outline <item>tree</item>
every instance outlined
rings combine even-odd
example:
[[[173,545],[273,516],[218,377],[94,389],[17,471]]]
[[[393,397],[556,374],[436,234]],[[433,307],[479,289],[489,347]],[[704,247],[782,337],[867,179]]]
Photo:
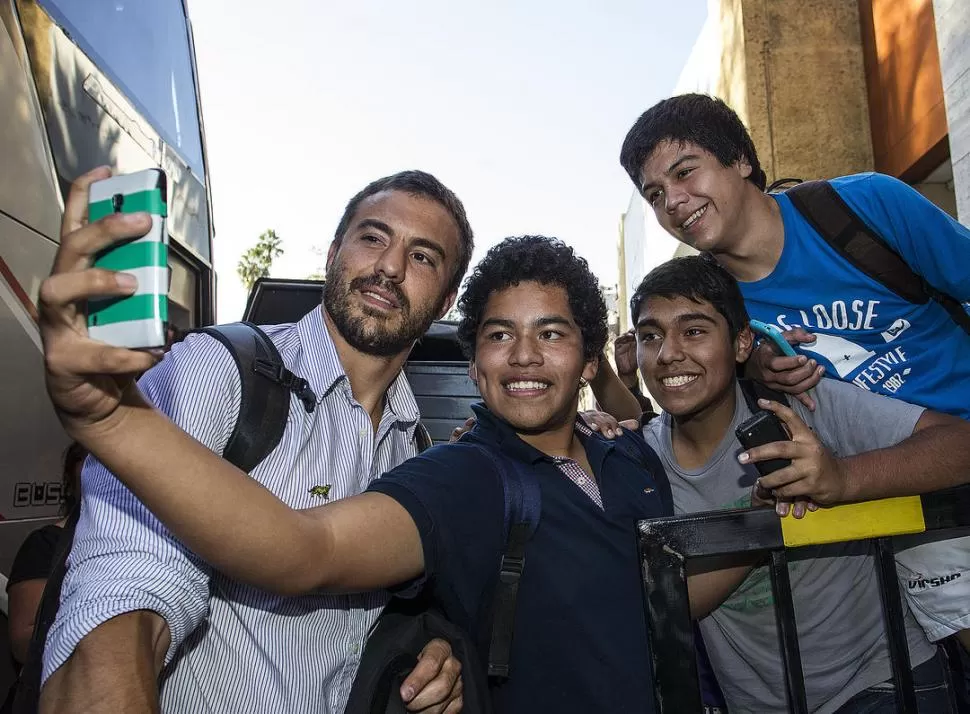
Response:
[[[257,279],[269,275],[274,259],[284,253],[281,245],[282,239],[276,234],[275,230],[269,229],[259,236],[257,243],[243,254],[237,266],[237,272],[247,291],[251,290]]]

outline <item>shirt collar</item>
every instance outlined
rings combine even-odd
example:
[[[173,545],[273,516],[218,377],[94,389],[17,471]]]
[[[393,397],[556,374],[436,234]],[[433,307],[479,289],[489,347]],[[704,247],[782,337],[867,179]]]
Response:
[[[347,379],[346,373],[337,353],[335,344],[324,322],[321,305],[312,310],[300,320],[297,326],[301,347],[301,354],[298,360],[296,373],[308,381],[316,396],[318,405],[339,382]],[[399,422],[416,423],[419,418],[418,405],[408,382],[402,370],[390,385],[386,394],[385,406]]]
[[[490,411],[482,401],[471,406],[477,422],[473,432],[485,441],[497,444],[504,451],[515,458],[532,464],[542,461],[554,461],[554,458],[540,451],[522,440],[506,422]],[[595,457],[602,458],[614,445],[588,428],[577,415],[575,430],[581,440],[591,462]]]

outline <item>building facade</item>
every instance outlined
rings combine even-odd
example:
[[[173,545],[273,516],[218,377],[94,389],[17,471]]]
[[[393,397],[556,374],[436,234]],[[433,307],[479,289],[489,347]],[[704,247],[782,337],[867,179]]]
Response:
[[[708,16],[673,93],[702,92],[723,98],[739,115],[750,131],[769,182],[782,178],[825,178],[867,171],[879,171],[904,180],[963,223],[970,224],[970,3],[962,0],[709,0]],[[637,192],[633,192],[620,229],[620,292],[626,296],[652,267],[688,249],[663,232]],[[628,305],[621,305],[620,325],[629,325]]]

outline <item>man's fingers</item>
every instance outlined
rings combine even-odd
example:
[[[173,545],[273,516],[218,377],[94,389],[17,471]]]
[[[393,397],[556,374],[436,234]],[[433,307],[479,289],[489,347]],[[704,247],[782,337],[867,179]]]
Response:
[[[80,375],[127,375],[140,373],[152,367],[159,359],[156,353],[138,351],[115,347],[91,340],[71,341],[61,346],[61,341],[54,339],[45,346],[45,360],[48,370],[53,377],[74,377]]]
[[[779,441],[757,446],[742,452],[738,455],[738,461],[743,464],[752,463],[757,463],[774,459],[782,459],[793,460],[797,455],[797,445],[793,442],[789,440]],[[771,476],[775,476],[774,472]]]
[[[119,241],[141,237],[149,231],[152,225],[152,217],[146,213],[133,213],[129,214],[112,214],[82,227],[62,238],[61,246],[56,255],[52,274],[74,271],[89,266],[94,256],[103,249]]]
[[[799,327],[783,331],[782,336],[790,344],[809,344],[816,341],[816,337],[803,328]]]
[[[813,375],[818,365],[816,361],[801,355],[796,357],[781,356],[774,357],[767,361],[767,366],[771,373],[772,380],[787,386],[792,386],[808,379]]]
[[[619,426],[627,429],[633,431],[637,431],[640,427],[639,422],[635,419],[622,420],[624,421],[619,422]]]
[[[61,238],[63,239],[83,226],[87,219],[88,211],[89,188],[91,184],[97,181],[109,178],[112,170],[106,166],[101,166],[90,171],[75,179],[71,186],[65,206],[61,229]]]
[[[418,711],[429,706],[444,702],[448,694],[452,689],[460,674],[461,668],[460,662],[451,656],[451,647],[445,640],[435,639],[428,643],[419,655],[417,664],[402,684],[400,691],[403,700],[409,703],[408,710]]]
[[[52,312],[63,308],[75,302],[99,297],[124,296],[134,293],[137,288],[137,280],[133,275],[102,269],[90,269],[83,271],[52,275],[42,282],[39,293],[40,314],[49,318]]]
[[[762,399],[758,399],[758,406],[773,413],[783,421],[789,432],[794,442],[811,435],[811,431],[793,409],[781,403],[772,400]],[[785,458],[794,458],[786,456]]]
[[[801,393],[793,395],[792,396],[804,405],[809,411],[814,412],[816,408],[816,403],[809,391],[806,391]]]

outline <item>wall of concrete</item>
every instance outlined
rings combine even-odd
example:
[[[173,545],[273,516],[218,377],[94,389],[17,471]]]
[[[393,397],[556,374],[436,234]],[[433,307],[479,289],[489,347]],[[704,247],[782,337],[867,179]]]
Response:
[[[965,0],[933,0],[934,11],[946,112],[949,126],[949,140],[957,214],[960,221],[966,225],[970,225],[970,4]]]

